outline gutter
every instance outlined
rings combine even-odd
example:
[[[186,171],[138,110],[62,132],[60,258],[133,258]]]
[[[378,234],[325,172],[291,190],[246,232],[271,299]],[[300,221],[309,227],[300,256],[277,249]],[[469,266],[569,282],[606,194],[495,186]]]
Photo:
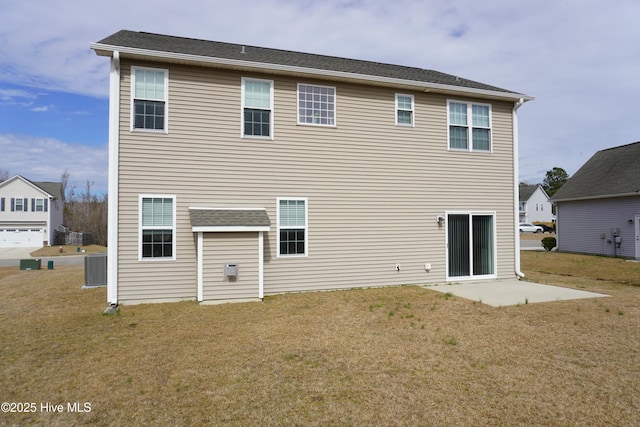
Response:
[[[470,88],[427,82],[361,74],[338,71],[250,61],[161,51],[119,46],[91,43],[89,47],[101,56],[110,56],[110,52],[120,52],[121,56],[128,56],[151,60],[161,59],[181,63],[187,62],[220,67],[268,72],[278,71],[284,74],[309,75],[318,78],[330,78],[352,81],[358,81],[370,84],[378,84],[388,86],[397,86],[427,92],[445,92],[464,93],[471,96],[476,96],[513,101],[525,100],[524,102],[535,98],[525,95],[516,93]]]
[[[118,190],[119,152],[120,109],[120,56],[118,51],[114,51],[111,61],[109,107],[109,147],[108,156],[109,160],[108,173],[108,222],[107,275],[107,301],[113,307],[117,307],[118,303],[118,231],[118,204],[119,194]]]
[[[513,142],[514,170],[514,223],[515,245],[515,273],[517,277],[521,279],[525,277],[525,275],[521,270],[520,245],[519,220],[519,162],[518,158],[519,152],[518,148],[519,144],[518,133],[518,125],[517,110],[526,102],[524,98],[520,98],[514,105],[512,116]]]
[[[622,197],[631,197],[640,195],[640,191],[636,192],[613,194],[600,195],[577,197],[572,198],[556,199],[549,200],[553,203],[563,202],[578,201],[588,200],[605,199],[615,198]]]

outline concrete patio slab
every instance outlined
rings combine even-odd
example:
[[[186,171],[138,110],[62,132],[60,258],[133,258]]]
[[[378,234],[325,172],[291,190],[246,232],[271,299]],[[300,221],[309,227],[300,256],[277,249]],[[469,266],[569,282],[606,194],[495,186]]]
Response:
[[[447,293],[467,299],[480,302],[495,307],[544,302],[592,298],[605,297],[609,295],[561,287],[534,283],[513,279],[511,280],[475,281],[471,282],[458,282],[454,284],[428,286],[424,288],[443,293]]]

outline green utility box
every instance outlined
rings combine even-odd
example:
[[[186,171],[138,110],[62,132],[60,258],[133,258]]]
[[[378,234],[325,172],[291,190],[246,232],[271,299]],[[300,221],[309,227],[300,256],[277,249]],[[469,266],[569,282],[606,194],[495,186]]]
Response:
[[[20,270],[39,270],[41,265],[41,260],[39,259],[22,259],[24,260],[20,260]]]

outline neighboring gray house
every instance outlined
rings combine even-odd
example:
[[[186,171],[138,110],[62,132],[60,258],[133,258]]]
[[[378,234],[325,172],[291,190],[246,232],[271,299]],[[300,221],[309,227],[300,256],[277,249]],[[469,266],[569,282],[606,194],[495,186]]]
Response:
[[[552,211],[552,205],[546,192],[540,184],[536,185],[521,185],[519,188],[519,212],[520,222],[525,223],[546,222],[552,222],[555,218]]]
[[[90,46],[99,55],[110,58],[109,210],[108,300],[110,304],[193,299],[202,302],[254,300],[276,293],[515,277],[519,272],[517,110],[530,96],[430,70],[312,54],[122,30]]]
[[[21,176],[16,175],[0,183],[0,247],[40,247],[52,244],[54,231],[63,221],[64,200],[62,192],[62,184],[54,182],[33,182]]]
[[[640,259],[640,142],[630,144],[599,151],[592,157],[569,179],[551,199],[556,205],[558,244],[559,251],[595,254]]]

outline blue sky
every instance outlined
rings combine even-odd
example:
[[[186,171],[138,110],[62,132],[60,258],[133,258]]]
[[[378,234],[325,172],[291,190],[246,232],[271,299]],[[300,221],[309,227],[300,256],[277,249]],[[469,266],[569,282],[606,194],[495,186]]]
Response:
[[[640,78],[640,3],[636,0],[601,1],[543,0],[532,2],[459,0],[455,2],[440,0],[346,0],[268,0],[230,3],[216,0],[192,0],[186,4],[170,0],[97,2],[89,0],[66,0],[51,8],[49,0],[0,0],[3,22],[0,35],[0,173],[19,174],[36,181],[56,181],[68,169],[71,184],[83,190],[89,180],[97,194],[107,190],[108,93],[109,60],[95,55],[88,45],[119,30],[127,29],[355,58],[438,70],[537,97],[519,110],[520,136],[520,179],[530,183],[542,182],[546,171],[558,165],[571,175],[598,150],[640,141]]]

